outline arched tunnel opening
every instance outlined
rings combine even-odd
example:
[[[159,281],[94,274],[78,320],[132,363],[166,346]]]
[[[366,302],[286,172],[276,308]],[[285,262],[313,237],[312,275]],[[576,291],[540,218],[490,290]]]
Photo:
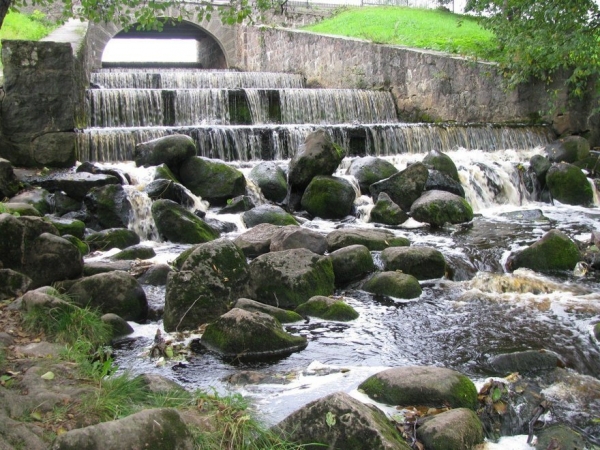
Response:
[[[197,25],[186,21],[176,22],[165,20],[162,30],[138,30],[135,25],[128,30],[123,30],[116,34],[108,43],[104,50],[102,57],[102,67],[109,68],[115,67],[150,68],[154,67],[161,68],[190,68],[213,69],[227,69],[227,63],[225,54],[219,43],[214,37]]]

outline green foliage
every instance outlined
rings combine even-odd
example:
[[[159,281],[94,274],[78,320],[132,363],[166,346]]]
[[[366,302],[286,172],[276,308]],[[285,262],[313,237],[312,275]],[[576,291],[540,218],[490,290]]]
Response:
[[[116,420],[132,414],[142,409],[141,407],[148,395],[142,380],[138,378],[132,378],[126,373],[117,376],[109,377],[101,380],[97,389],[83,401],[81,407],[84,414],[95,418],[100,421]]]
[[[306,27],[307,30],[321,33],[361,38],[377,43],[390,44],[442,51],[463,55],[489,59],[496,57],[497,43],[492,33],[482,28],[476,18],[443,11],[401,7],[378,7],[376,8],[350,8],[342,10],[338,15],[314,25]]]
[[[43,13],[36,11],[30,15],[26,15],[15,11],[11,11],[6,16],[0,32],[0,39],[7,39],[30,40],[37,41],[44,37],[56,28],[56,24],[48,21]]]

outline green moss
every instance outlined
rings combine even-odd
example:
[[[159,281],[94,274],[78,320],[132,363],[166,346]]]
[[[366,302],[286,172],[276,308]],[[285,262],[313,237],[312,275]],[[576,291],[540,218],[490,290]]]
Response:
[[[179,183],[178,179],[177,178],[165,163],[162,164],[158,166],[157,166],[155,171],[154,180],[163,179],[169,180],[173,182]]]
[[[90,246],[85,242],[74,236],[67,234],[62,236],[62,237],[70,242],[77,247],[78,250],[81,255],[82,256],[86,256],[90,251]]]
[[[322,301],[312,300],[297,307],[296,312],[305,315],[322,318],[327,320],[344,321],[348,321],[356,319],[359,315],[351,306],[340,300],[329,304],[324,300]]]
[[[411,299],[419,297],[422,291],[418,281],[414,276],[397,272],[382,272],[375,275],[364,283],[363,289],[376,295],[383,295],[403,299]]]

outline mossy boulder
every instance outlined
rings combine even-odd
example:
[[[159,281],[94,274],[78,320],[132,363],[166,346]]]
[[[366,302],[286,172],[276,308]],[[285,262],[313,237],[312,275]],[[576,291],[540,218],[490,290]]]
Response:
[[[225,205],[227,200],[244,194],[246,187],[246,180],[242,172],[229,165],[222,161],[201,157],[193,157],[186,160],[180,167],[179,177],[183,185],[188,188],[191,192],[214,205]]]
[[[112,256],[111,259],[116,260],[132,260],[139,259],[141,260],[150,259],[156,256],[156,254],[153,248],[143,245],[135,245],[126,248]]]
[[[298,226],[290,225],[278,229],[271,237],[270,251],[277,251],[288,250],[296,248],[306,248],[317,254],[324,254],[327,249],[327,242],[324,235],[314,230]]]
[[[363,245],[357,244],[338,249],[329,254],[332,263],[335,279],[336,286],[340,286],[363,277],[369,273],[373,272],[376,268],[371,254],[368,248]]]
[[[326,320],[341,321],[348,321],[356,319],[359,315],[353,307],[344,302],[343,298],[337,297],[314,296],[307,301],[296,308],[296,312],[305,316],[311,316],[321,318]]]
[[[413,299],[418,297],[422,294],[422,290],[418,281],[414,276],[395,271],[391,272],[378,272],[362,284],[362,289],[372,294],[392,297],[400,299]]]
[[[53,225],[58,230],[60,235],[63,236],[68,234],[76,237],[80,239],[84,239],[85,227],[86,229],[85,223],[79,220],[75,219],[65,218],[61,218],[50,216],[46,216],[45,219]]]
[[[446,191],[459,196],[465,198],[466,194],[460,182],[455,180],[448,175],[444,173],[437,170],[430,169],[428,178],[424,189],[425,191],[434,190]]]
[[[427,223],[435,228],[442,227],[445,223],[454,224],[469,222],[473,219],[473,211],[471,206],[464,198],[446,191],[432,190],[423,193],[412,205],[410,212],[412,217],[418,221]]]
[[[398,169],[391,163],[384,159],[372,156],[367,156],[360,158],[355,158],[346,172],[353,176],[359,184],[360,189],[362,193],[369,193],[369,185],[390,177],[398,172]]]
[[[267,314],[273,316],[282,323],[289,323],[303,320],[302,316],[296,312],[279,308],[252,300],[245,298],[239,298],[233,307],[242,309],[251,312],[255,311]]]
[[[251,312],[237,308],[234,308],[207,326],[201,338],[201,344],[205,347],[220,354],[226,358],[232,358],[244,360],[260,359],[284,356],[305,349],[308,343],[305,337],[292,335],[284,331],[279,321],[270,315],[259,312]]]
[[[567,270],[571,271],[581,259],[581,255],[578,247],[565,233],[555,229],[546,233],[542,238],[526,248],[511,254],[507,261],[507,267],[510,272],[522,267],[530,269],[539,272],[547,272]]]
[[[254,200],[249,196],[245,195],[241,195],[230,199],[227,201],[227,205],[222,208],[218,211],[218,214],[235,214],[250,210],[256,206]]]
[[[390,405],[408,406],[413,405],[439,407],[447,404],[453,408],[468,408],[476,411],[478,404],[478,395],[476,387],[468,377],[456,371],[446,368],[431,366],[404,366],[385,370],[370,377],[359,385],[359,389],[374,400]]]
[[[10,202],[8,203],[1,203],[2,210],[9,214],[23,216],[41,217],[42,215],[35,207],[30,204],[26,203],[18,203]]]
[[[460,180],[457,168],[455,164],[451,158],[446,154],[432,148],[423,159],[422,162],[425,166],[436,171],[438,171],[448,176],[453,180],[460,183]]]
[[[15,175],[12,164],[7,160],[3,158],[0,158],[0,200],[6,198],[10,198],[14,196],[21,188],[21,184]]]
[[[535,450],[562,449],[575,449],[594,448],[587,445],[586,439],[578,432],[562,424],[555,424],[548,427],[544,427],[538,432],[536,432],[537,437],[537,441],[535,445]]]
[[[88,213],[87,223],[92,226],[97,226],[102,229],[111,228],[127,227],[133,214],[132,206],[128,196],[121,184],[113,184],[91,188],[84,200]]]
[[[0,261],[3,267],[23,272],[27,258],[30,253],[35,252],[34,243],[36,238],[44,233],[59,234],[55,227],[51,224],[39,217],[27,216],[21,216],[17,217],[11,214],[3,213],[0,216],[0,245]]]
[[[301,205],[311,216],[327,219],[341,219],[351,213],[356,195],[354,188],[348,181],[342,178],[331,176],[315,176],[311,181],[303,193],[301,201]]]
[[[242,218],[245,225],[249,228],[261,224],[266,223],[274,225],[286,226],[287,225],[298,225],[298,223],[292,215],[279,206],[274,205],[264,204],[243,213]]]
[[[559,163],[551,166],[546,175],[546,184],[553,198],[562,203],[573,205],[590,206],[593,201],[593,190],[588,179],[579,167],[566,163]]]
[[[529,165],[529,171],[533,173],[536,179],[540,184],[541,186],[545,186],[546,182],[546,175],[552,164],[548,158],[542,155],[534,155],[530,158]]]
[[[259,188],[266,199],[277,204],[283,202],[287,195],[287,179],[286,174],[282,168],[274,162],[270,161],[263,161],[256,165],[250,172],[249,177]]]
[[[165,286],[167,282],[168,274],[172,272],[173,270],[170,265],[163,263],[158,263],[160,264],[155,264],[148,268],[137,280],[142,284],[157,286]]]
[[[159,180],[161,179],[171,181],[177,183],[179,183],[177,176],[171,171],[167,165],[163,163],[155,167],[154,180]]]
[[[35,184],[53,193],[62,191],[69,197],[81,202],[92,188],[113,184],[121,184],[121,180],[117,176],[102,174],[93,174],[84,172],[72,173],[65,173],[57,172],[41,178],[34,180]]]
[[[495,372],[501,376],[506,376],[514,372],[518,372],[522,374],[529,373],[534,373],[553,370],[559,366],[560,361],[557,354],[548,351],[538,350],[528,350],[524,351],[500,354],[490,358],[489,365]]]
[[[165,199],[153,202],[151,210],[158,232],[165,239],[172,242],[179,243],[194,244],[207,242],[215,239],[219,237],[219,232],[195,215],[174,201]]]
[[[332,264],[329,258],[314,253],[306,249],[293,249],[270,253],[259,256],[250,263],[250,286],[251,297],[263,303],[287,309],[294,309],[315,295],[322,295],[327,296],[334,293],[334,276]]]
[[[410,211],[412,203],[419,198],[424,190],[429,175],[427,167],[421,163],[414,163],[402,171],[376,183],[370,186],[370,193],[373,198],[377,198],[381,192],[386,192],[394,203],[395,203],[406,212]]]
[[[27,292],[33,281],[26,275],[11,269],[0,269],[0,300],[15,298],[20,296]]]
[[[353,245],[363,245],[371,251],[379,251],[388,247],[399,246],[406,246],[410,245],[410,241],[406,237],[397,236],[392,232],[388,230],[349,228],[342,228],[330,232],[326,237],[328,245],[328,251],[332,252],[341,248]]]
[[[50,214],[53,212],[53,203],[52,194],[44,188],[37,188],[29,189],[21,192],[9,199],[9,203],[24,203],[33,206],[41,215]]]
[[[105,251],[114,248],[123,249],[140,243],[140,238],[134,231],[123,228],[112,228],[89,234],[84,240],[92,251],[99,250]]]
[[[476,413],[470,409],[464,408],[457,408],[439,414],[427,417],[423,420],[417,431],[417,436],[420,442],[429,450],[470,450],[475,448],[479,444],[483,443],[484,439],[483,427]]]
[[[125,336],[130,334],[134,332],[134,329],[124,319],[117,315],[112,313],[108,313],[101,316],[101,321],[109,326],[111,330],[112,334],[112,339]]]
[[[562,138],[549,144],[545,147],[545,152],[549,160],[554,163],[558,163],[562,162],[569,163],[574,163],[588,157],[590,153],[590,145],[588,140],[580,136],[567,136],[569,137]]]
[[[169,168],[171,172],[177,174],[180,166],[186,160],[196,156],[197,152],[196,146],[192,138],[186,135],[174,134],[138,144],[134,151],[134,160],[137,166],[156,166],[164,164]]]
[[[88,244],[83,240],[82,240],[75,236],[68,234],[66,234],[62,236],[62,238],[68,241],[76,247],[82,257],[88,255],[90,252],[90,248]]]
[[[260,223],[235,238],[234,242],[243,252],[248,257],[255,257],[269,252],[270,250],[271,240],[273,236],[281,227],[270,223]]]
[[[192,193],[183,185],[173,181],[165,179],[157,179],[148,184],[144,189],[150,199],[154,200],[163,199],[169,199],[187,208],[191,208],[195,206],[196,201]]]
[[[446,261],[443,255],[439,250],[429,247],[418,246],[416,247],[396,247],[384,249],[380,255],[384,265],[384,270],[389,271],[400,271],[404,273],[412,275],[419,280],[424,280],[444,277],[447,268]]]
[[[380,223],[386,225],[396,226],[402,224],[409,218],[408,214],[401,209],[397,204],[392,201],[388,194],[381,192],[378,197],[376,202],[370,213],[370,222]]]

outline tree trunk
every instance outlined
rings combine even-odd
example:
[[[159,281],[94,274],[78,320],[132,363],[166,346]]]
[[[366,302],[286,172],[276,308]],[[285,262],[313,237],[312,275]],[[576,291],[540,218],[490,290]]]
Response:
[[[2,27],[4,19],[11,5],[13,0],[0,0],[0,28]]]

